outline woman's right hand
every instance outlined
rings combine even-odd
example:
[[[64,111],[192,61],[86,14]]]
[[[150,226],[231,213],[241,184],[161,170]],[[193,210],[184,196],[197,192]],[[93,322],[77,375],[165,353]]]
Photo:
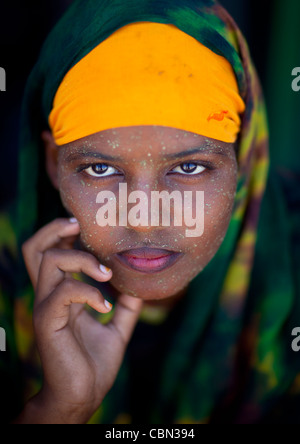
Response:
[[[99,282],[108,282],[112,277],[112,270],[105,274],[100,268],[100,264],[94,256],[86,252],[73,250],[74,241],[81,231],[78,223],[67,219],[58,219],[43,228],[24,244],[23,253],[27,269],[34,287],[36,296],[33,315],[33,319],[36,341],[42,364],[44,377],[43,387],[40,393],[28,403],[17,422],[22,423],[86,423],[101,404],[105,396],[113,385],[122,362],[126,348],[138,319],[142,306],[142,301],[127,295],[120,295],[117,301],[113,318],[107,325],[102,325],[89,315],[85,309],[84,303],[101,313],[108,313],[111,309],[98,289],[72,278],[72,273],[84,273]]]

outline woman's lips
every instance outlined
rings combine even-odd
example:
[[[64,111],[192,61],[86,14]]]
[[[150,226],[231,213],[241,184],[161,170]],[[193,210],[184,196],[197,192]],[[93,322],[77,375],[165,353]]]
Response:
[[[125,251],[121,253],[117,254],[117,256],[121,262],[131,269],[145,273],[156,273],[160,271],[164,270],[172,266],[182,255],[182,253],[178,253],[174,251],[158,249],[150,248],[139,248]]]

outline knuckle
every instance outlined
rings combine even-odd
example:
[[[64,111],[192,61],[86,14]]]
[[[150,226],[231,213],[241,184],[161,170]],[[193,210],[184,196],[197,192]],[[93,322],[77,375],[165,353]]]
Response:
[[[45,313],[41,303],[41,305],[34,307],[33,314],[33,323],[34,331],[36,332],[40,332],[44,324]]]
[[[76,284],[76,280],[68,277],[69,278],[64,279],[64,280],[60,285],[60,290],[63,292],[68,293],[74,290],[74,288]]]
[[[31,240],[28,240],[24,242],[21,247],[22,253],[24,257],[27,257],[29,253],[31,245]]]
[[[93,286],[89,286],[88,288],[90,297],[92,297],[96,299],[98,298],[98,299],[102,297],[102,295],[100,291],[95,287]]]
[[[58,254],[58,250],[53,248],[49,248],[51,249],[46,250],[43,255],[43,261],[52,262],[54,262],[57,258]]]
[[[88,376],[84,377],[81,375],[80,381],[77,381],[76,386],[71,386],[69,390],[69,397],[72,401],[74,404],[83,406],[87,403],[93,402],[94,400],[94,392],[91,388],[91,384],[90,377]]]

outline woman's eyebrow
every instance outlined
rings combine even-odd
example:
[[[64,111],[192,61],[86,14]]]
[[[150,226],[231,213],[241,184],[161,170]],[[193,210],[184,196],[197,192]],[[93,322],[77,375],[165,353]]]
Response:
[[[66,159],[67,162],[71,162],[77,160],[83,159],[87,157],[91,157],[104,160],[113,161],[125,161],[125,159],[121,157],[111,156],[110,155],[98,152],[91,152],[84,150],[80,151],[78,151],[75,153],[70,154]]]
[[[204,147],[199,147],[188,149],[184,151],[177,153],[167,154],[163,157],[170,159],[181,158],[187,157],[185,156],[201,153],[218,154],[216,155],[228,156],[228,155],[225,151],[218,148],[210,147],[206,146]]]
[[[183,158],[187,156],[200,153],[204,153],[215,154],[223,156],[227,156],[227,153],[225,151],[218,148],[210,147],[204,146],[206,147],[198,147],[185,150],[181,152],[168,154],[164,154],[164,158],[169,159],[174,159]],[[123,157],[113,156],[99,152],[90,152],[85,150],[81,150],[71,154],[67,156],[66,161],[70,162],[86,158],[86,157],[90,157],[103,160],[112,161],[112,162],[117,161],[123,162],[127,161]]]

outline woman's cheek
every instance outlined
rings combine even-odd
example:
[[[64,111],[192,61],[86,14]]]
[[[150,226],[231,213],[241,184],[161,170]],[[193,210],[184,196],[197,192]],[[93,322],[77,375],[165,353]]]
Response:
[[[96,188],[88,185],[85,181],[79,183],[70,183],[65,182],[63,186],[60,187],[60,193],[62,202],[67,211],[78,220],[81,229],[80,232],[80,240],[84,249],[97,256],[99,260],[104,260],[115,244],[115,227],[105,226],[107,227],[100,227],[97,223],[96,217],[99,209],[99,205],[97,202],[97,195],[103,188]]]
[[[208,205],[206,215],[206,227],[208,234],[210,238],[212,248],[217,251],[221,245],[225,237],[228,230],[232,214],[234,202],[234,194],[230,193],[222,192],[215,195]]]
[[[84,218],[90,215],[93,205],[93,201],[97,202],[95,194],[88,188],[84,181],[81,181],[79,185],[76,180],[76,182],[65,180],[60,183],[60,187],[59,189],[62,203],[68,212],[78,219],[78,221],[82,222]]]
[[[60,186],[60,193],[62,204],[69,213],[77,219],[80,225],[82,239],[86,245],[88,242],[88,238],[90,238],[96,226],[96,215],[97,209],[96,198],[96,194],[83,180],[80,184],[64,181]]]
[[[236,188],[234,179],[227,183],[222,180],[214,182],[212,186],[205,187],[204,220],[204,232],[202,237],[195,240],[193,252],[195,260],[204,268],[213,259],[223,242],[229,227],[235,199]]]

